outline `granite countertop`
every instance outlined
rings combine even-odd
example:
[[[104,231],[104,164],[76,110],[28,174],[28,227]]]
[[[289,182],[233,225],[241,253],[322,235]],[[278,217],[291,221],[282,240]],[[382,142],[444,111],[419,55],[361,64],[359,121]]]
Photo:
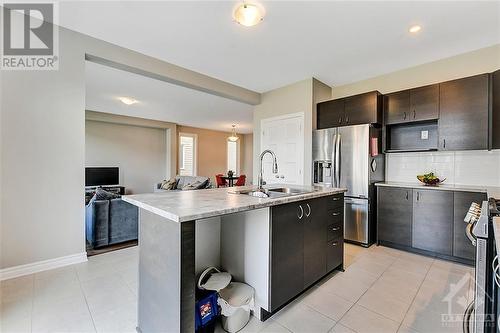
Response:
[[[450,184],[444,183],[440,185],[436,186],[427,186],[420,183],[391,182],[381,182],[375,184],[376,186],[391,187],[416,188],[420,189],[433,190],[457,191],[470,192],[474,192],[487,193],[487,196],[490,197],[500,198],[500,187],[474,186],[464,185]]]
[[[312,192],[291,196],[272,198],[258,198],[247,195],[231,193],[236,190],[240,191],[245,190],[255,189],[255,187],[249,186],[244,187],[220,188],[215,189],[184,191],[168,191],[161,193],[152,193],[122,196],[123,200],[141,208],[176,222],[182,222],[229,214],[244,211],[268,207],[281,204],[346,192],[346,189],[340,188],[326,188],[306,186],[287,186],[293,188],[306,190]]]

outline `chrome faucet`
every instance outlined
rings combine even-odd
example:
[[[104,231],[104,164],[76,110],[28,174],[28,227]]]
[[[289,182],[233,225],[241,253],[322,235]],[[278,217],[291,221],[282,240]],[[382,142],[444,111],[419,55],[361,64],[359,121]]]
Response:
[[[264,155],[267,153],[271,154],[273,158],[273,167],[272,171],[274,174],[278,173],[278,168],[276,156],[274,152],[270,150],[266,149],[261,153],[260,158],[260,171],[258,177],[258,190],[262,190],[265,183],[263,180],[263,170],[262,163]]]

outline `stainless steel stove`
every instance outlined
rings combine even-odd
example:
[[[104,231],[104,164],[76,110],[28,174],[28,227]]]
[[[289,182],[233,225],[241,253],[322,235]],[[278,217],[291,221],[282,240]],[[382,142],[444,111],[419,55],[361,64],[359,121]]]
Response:
[[[476,248],[475,267],[475,289],[474,300],[468,307],[464,316],[464,333],[474,332],[475,333],[490,333],[497,331],[498,306],[498,288],[495,268],[498,264],[492,221],[493,217],[500,217],[500,200],[491,198],[487,201],[483,201],[481,205],[473,203],[465,219],[467,223],[466,232],[467,236]]]

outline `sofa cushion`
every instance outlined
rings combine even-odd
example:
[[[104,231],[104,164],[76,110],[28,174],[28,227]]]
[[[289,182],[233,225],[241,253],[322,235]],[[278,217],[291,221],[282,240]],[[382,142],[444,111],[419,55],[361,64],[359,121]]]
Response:
[[[186,186],[192,184],[196,182],[201,182],[201,186],[200,184],[196,189],[204,188],[203,184],[204,185],[206,186],[209,180],[207,177],[199,176],[177,176],[178,181],[177,184],[176,188],[178,189],[182,189]]]
[[[168,180],[165,180],[163,181],[160,186],[160,189],[167,190],[173,190],[176,188],[178,180],[174,177],[167,181]]]
[[[97,200],[109,200],[114,199],[121,198],[121,196],[117,194],[106,191],[105,190],[101,188],[97,188],[95,194],[96,201]]]
[[[204,182],[198,180],[190,184],[188,184],[183,187],[182,188],[183,191],[190,190],[195,190],[203,188],[203,187],[206,183],[206,181]]]

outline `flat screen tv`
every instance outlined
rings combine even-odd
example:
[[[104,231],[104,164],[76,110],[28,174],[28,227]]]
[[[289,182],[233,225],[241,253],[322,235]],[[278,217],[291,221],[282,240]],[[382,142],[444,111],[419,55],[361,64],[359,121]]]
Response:
[[[96,186],[115,185],[119,184],[119,167],[85,167],[85,186]]]

